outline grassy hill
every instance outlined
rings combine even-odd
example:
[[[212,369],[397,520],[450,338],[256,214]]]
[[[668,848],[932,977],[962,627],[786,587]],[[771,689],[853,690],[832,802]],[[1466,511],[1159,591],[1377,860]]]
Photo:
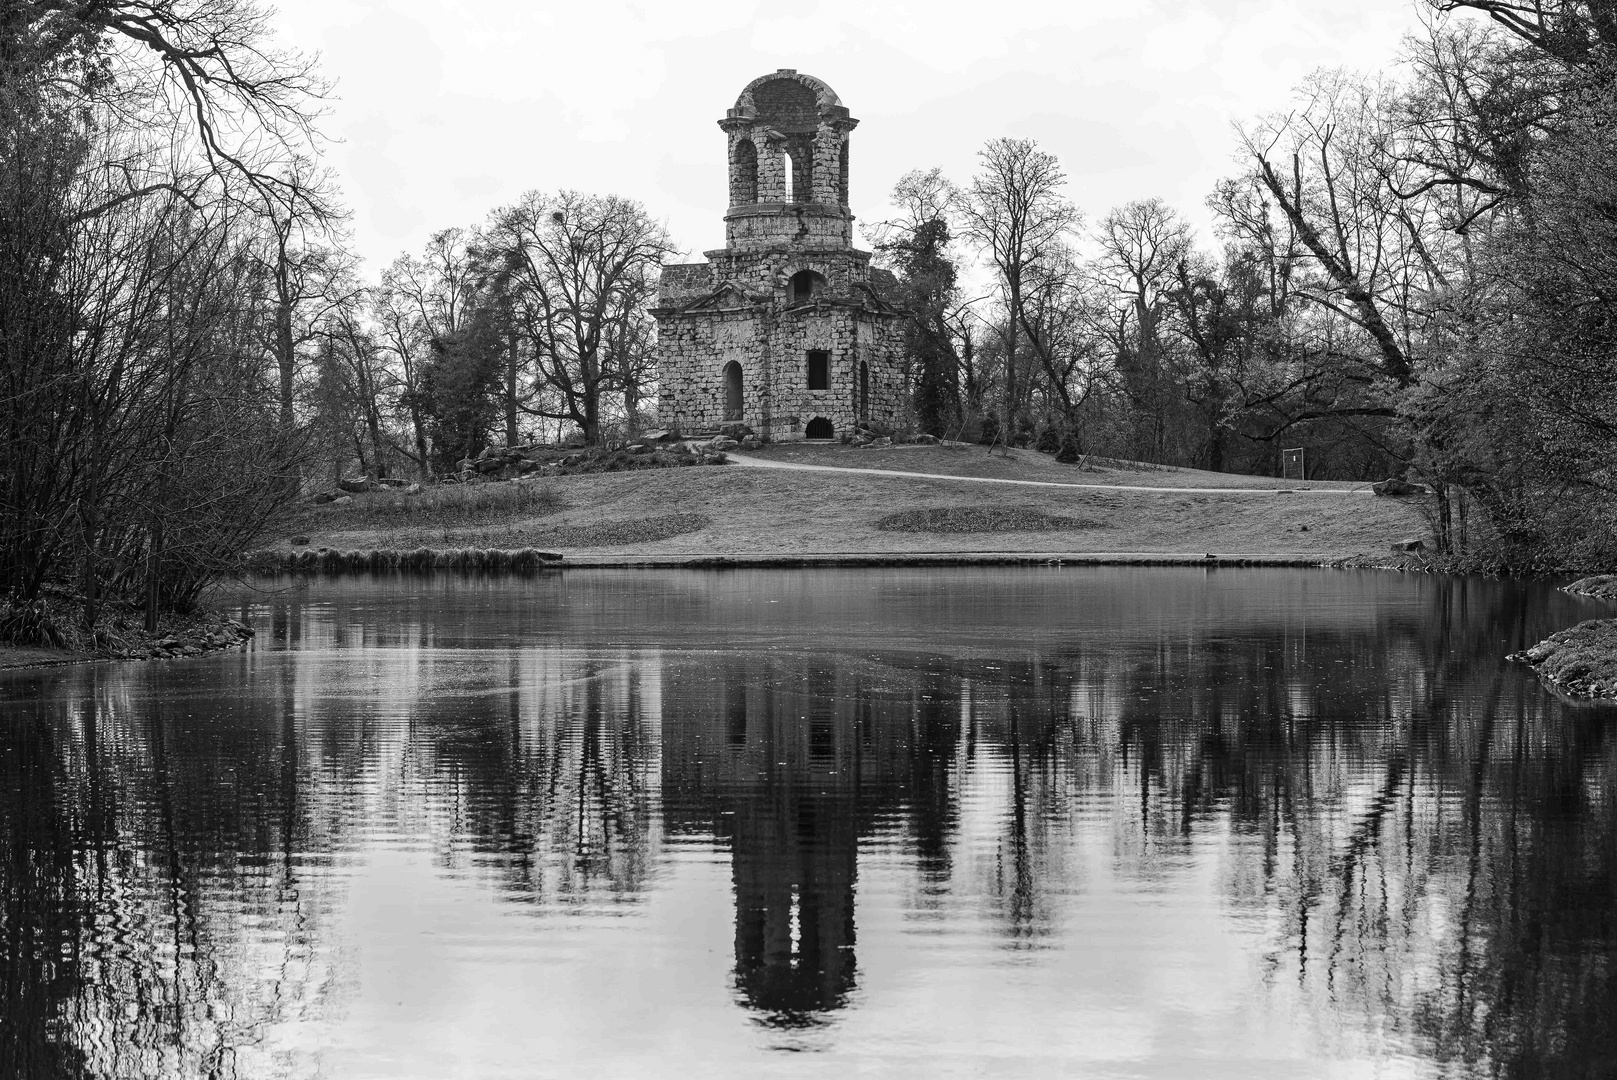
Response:
[[[358,495],[351,503],[307,507],[273,547],[290,551],[292,536],[305,534],[314,548],[541,548],[562,552],[571,559],[618,556],[966,552],[1283,554],[1320,558],[1385,553],[1390,543],[1427,532],[1415,501],[1370,496],[1364,484],[1283,482],[1268,478],[1151,467],[1073,467],[1032,451],[986,453],[981,447],[899,446],[876,450],[805,444],[769,448],[752,456],[768,464],[828,466],[817,471],[733,465],[604,474],[534,477],[505,483],[439,487],[411,496],[392,491]],[[1081,489],[977,482],[972,477],[1104,486]],[[902,476],[899,472],[944,474],[942,479]]]

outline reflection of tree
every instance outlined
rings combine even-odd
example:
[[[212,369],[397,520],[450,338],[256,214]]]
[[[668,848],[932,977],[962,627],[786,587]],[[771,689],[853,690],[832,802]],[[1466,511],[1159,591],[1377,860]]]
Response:
[[[1194,855],[1193,841],[1233,825],[1240,840],[1226,849],[1225,884],[1235,908],[1276,914],[1285,930],[1274,961],[1289,968],[1327,1029],[1380,1031],[1433,1058],[1506,1075],[1607,1076],[1617,1063],[1617,771],[1617,752],[1605,736],[1603,710],[1568,713],[1499,657],[1523,637],[1524,604],[1513,588],[1445,580],[1427,585],[1427,617],[1385,620],[1374,636],[1326,632],[1277,633],[1239,641],[1164,641],[1159,649],[1051,649],[1031,663],[955,664],[977,749],[963,767],[995,769],[1009,784],[999,802],[1003,878],[974,886],[997,898],[1011,940],[1047,926],[1045,894],[1083,871],[1061,861],[1082,828],[1062,805],[1107,793],[1117,867],[1130,878],[1170,882]]]
[[[0,1076],[304,1076],[315,1047],[272,1051],[276,1028],[321,1016],[334,983],[338,955],[321,938],[335,881],[323,867],[368,829],[412,830],[439,838],[439,861],[453,872],[495,870],[506,898],[572,903],[634,895],[648,873],[658,735],[647,722],[641,682],[656,666],[545,653],[537,670],[511,670],[504,687],[462,686],[438,699],[442,684],[401,685],[418,706],[406,721],[379,722],[369,699],[334,708],[314,695],[349,684],[323,662],[242,666],[248,692],[221,700],[190,688],[181,668],[62,669],[45,694],[9,711],[0,736],[0,875],[6,1010],[0,1017]]]
[[[654,717],[648,714],[643,682],[657,679],[654,659],[549,650],[515,659],[484,693],[436,698],[414,718],[408,731],[412,772],[407,790],[419,790],[434,819],[425,826],[441,834],[440,857],[446,867],[464,873],[472,863],[499,874],[507,900],[572,904],[633,899],[643,888],[649,875],[655,817],[655,789],[650,783],[659,753]]]
[[[327,902],[319,889],[300,885],[272,851],[284,847],[281,829],[302,827],[276,803],[286,749],[275,744],[283,734],[266,709],[217,726],[195,722],[180,703],[137,711],[93,669],[71,669],[57,676],[59,693],[24,704],[8,718],[0,760],[18,771],[0,803],[0,826],[9,848],[4,881],[8,910],[4,975],[17,1007],[7,1009],[6,1055],[16,1054],[18,1076],[271,1076],[306,1072],[311,1063],[262,1048],[268,1031],[319,1006],[331,975],[314,942]]]
[[[0,979],[0,1075],[47,1078],[80,1076],[84,1073],[83,1059],[70,1042],[61,1038],[65,1012],[83,986],[77,969],[85,920],[79,895],[77,852],[73,843],[71,818],[61,803],[63,770],[53,730],[35,716],[13,715],[0,725]]]
[[[1382,1041],[1473,1073],[1582,1076],[1611,1072],[1617,991],[1617,756],[1608,711],[1564,709],[1497,658],[1535,628],[1523,591],[1505,582],[1420,581],[1421,606],[1394,604],[1358,619],[1301,617],[1201,626],[1169,620],[1110,640],[1031,633],[948,653],[617,647],[443,648],[486,644],[475,618],[433,620],[434,590],[396,621],[367,614],[360,591],[350,608],[286,596],[266,638],[347,648],[241,658],[242,695],[213,701],[179,666],[54,672],[40,697],[12,703],[0,732],[0,1075],[277,1075],[307,1064],[271,1050],[276,1029],[320,1014],[337,985],[335,944],[325,939],[335,863],[370,832],[425,839],[440,869],[543,912],[622,910],[650,889],[664,833],[729,845],[735,906],[734,977],[738,999],[766,1025],[819,1025],[848,1005],[856,988],[861,844],[914,875],[908,913],[930,920],[978,918],[1006,949],[1034,949],[1074,934],[1068,899],[1104,872],[1151,891],[1184,887],[1192,869],[1215,865],[1221,903],[1260,943],[1271,984],[1309,1008],[1325,1039]],[[529,604],[520,619],[542,625],[545,608]]]

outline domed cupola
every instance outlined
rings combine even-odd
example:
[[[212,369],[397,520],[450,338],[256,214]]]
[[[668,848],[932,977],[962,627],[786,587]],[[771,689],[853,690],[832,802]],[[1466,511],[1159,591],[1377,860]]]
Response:
[[[749,82],[719,125],[728,134],[729,170],[729,208],[725,216],[727,246],[733,249],[787,243],[807,249],[838,250],[852,247],[852,215],[848,206],[850,132],[858,124],[826,83],[788,68]]]

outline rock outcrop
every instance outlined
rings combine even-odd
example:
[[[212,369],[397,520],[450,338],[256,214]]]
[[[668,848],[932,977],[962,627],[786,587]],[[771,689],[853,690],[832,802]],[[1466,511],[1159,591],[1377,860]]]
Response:
[[[1511,655],[1508,659],[1527,663],[1549,684],[1569,696],[1589,698],[1617,698],[1617,619],[1589,620],[1555,634],[1525,651]]]

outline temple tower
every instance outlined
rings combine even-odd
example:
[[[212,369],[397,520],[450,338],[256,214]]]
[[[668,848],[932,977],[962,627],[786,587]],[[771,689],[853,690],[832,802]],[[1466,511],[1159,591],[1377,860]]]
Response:
[[[852,247],[852,214],[848,206],[850,134],[858,123],[827,84],[789,68],[749,82],[719,125],[727,137],[728,189],[724,248],[706,252],[706,262],[664,266],[655,308],[661,376],[659,420],[690,435],[741,422],[767,440],[840,437],[861,421],[894,425],[905,402],[898,364],[905,315],[887,299],[896,284],[888,272],[870,269],[870,253]]]

